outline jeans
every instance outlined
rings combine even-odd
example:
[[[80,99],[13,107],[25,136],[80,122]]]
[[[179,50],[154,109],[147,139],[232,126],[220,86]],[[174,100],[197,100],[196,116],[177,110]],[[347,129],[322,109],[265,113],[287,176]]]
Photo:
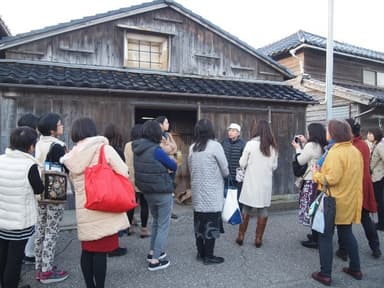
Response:
[[[172,194],[158,193],[143,194],[148,203],[151,214],[153,218],[150,246],[150,250],[154,250],[153,259],[159,259],[161,253],[165,251],[168,235],[171,216],[173,205],[173,199]]]
[[[379,181],[375,182],[373,182],[375,197],[377,204],[378,226],[380,229],[384,229],[384,178]]]
[[[328,231],[325,231],[325,233],[319,233],[319,237],[318,242],[319,246],[320,266],[321,274],[327,277],[331,277],[332,272],[333,252],[333,241],[334,227]],[[338,230],[338,234],[342,243],[344,243],[346,249],[350,260],[349,268],[354,271],[360,271],[360,262],[358,249],[358,245],[356,239],[353,234],[352,229],[352,224],[348,225],[336,225]]]

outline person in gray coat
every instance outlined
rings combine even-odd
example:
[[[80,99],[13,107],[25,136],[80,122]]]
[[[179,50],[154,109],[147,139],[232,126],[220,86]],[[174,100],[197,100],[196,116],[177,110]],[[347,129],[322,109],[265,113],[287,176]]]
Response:
[[[197,251],[197,259],[204,262],[204,264],[218,264],[224,262],[224,258],[220,257],[214,255],[215,240],[220,237],[220,232],[223,232],[221,214],[224,202],[224,177],[229,176],[228,164],[221,144],[214,140],[215,138],[211,121],[207,119],[202,119],[197,122],[194,132],[195,141],[190,147],[188,161],[190,171],[191,179],[192,202],[194,211],[194,228]]]

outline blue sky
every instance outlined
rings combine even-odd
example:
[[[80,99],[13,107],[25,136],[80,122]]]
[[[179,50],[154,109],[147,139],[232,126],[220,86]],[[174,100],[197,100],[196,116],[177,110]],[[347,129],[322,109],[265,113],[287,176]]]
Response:
[[[203,17],[256,48],[263,46],[287,36],[301,29],[316,34],[327,37],[328,27],[328,0],[193,0],[176,0],[182,5]],[[37,0],[30,1],[21,0],[3,1],[0,10],[0,16],[11,31],[13,35],[80,18],[149,1],[139,0]],[[384,24],[384,18],[381,14],[384,10],[384,0],[334,0],[334,40],[345,42],[354,45],[384,52],[384,39],[382,31]]]

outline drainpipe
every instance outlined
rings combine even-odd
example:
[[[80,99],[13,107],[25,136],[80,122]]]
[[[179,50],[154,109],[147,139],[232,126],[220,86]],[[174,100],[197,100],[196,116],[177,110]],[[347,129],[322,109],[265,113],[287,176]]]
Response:
[[[299,62],[300,72],[299,76],[304,74],[304,70],[303,63],[302,59],[296,55],[297,50],[301,48],[301,45],[297,47],[290,50],[289,49],[289,53],[295,58],[298,59]]]

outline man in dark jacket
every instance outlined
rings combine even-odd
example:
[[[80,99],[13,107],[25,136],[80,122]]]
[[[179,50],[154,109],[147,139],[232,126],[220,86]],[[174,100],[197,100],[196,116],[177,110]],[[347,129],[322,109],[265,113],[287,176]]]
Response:
[[[239,124],[235,123],[231,123],[228,127],[228,137],[223,140],[222,144],[228,164],[230,173],[228,177],[230,179],[225,179],[225,185],[228,186],[229,181],[229,185],[237,187],[238,191],[238,198],[241,191],[242,183],[236,181],[236,170],[239,166],[239,160],[241,156],[245,146],[245,142],[240,136],[241,128]]]

